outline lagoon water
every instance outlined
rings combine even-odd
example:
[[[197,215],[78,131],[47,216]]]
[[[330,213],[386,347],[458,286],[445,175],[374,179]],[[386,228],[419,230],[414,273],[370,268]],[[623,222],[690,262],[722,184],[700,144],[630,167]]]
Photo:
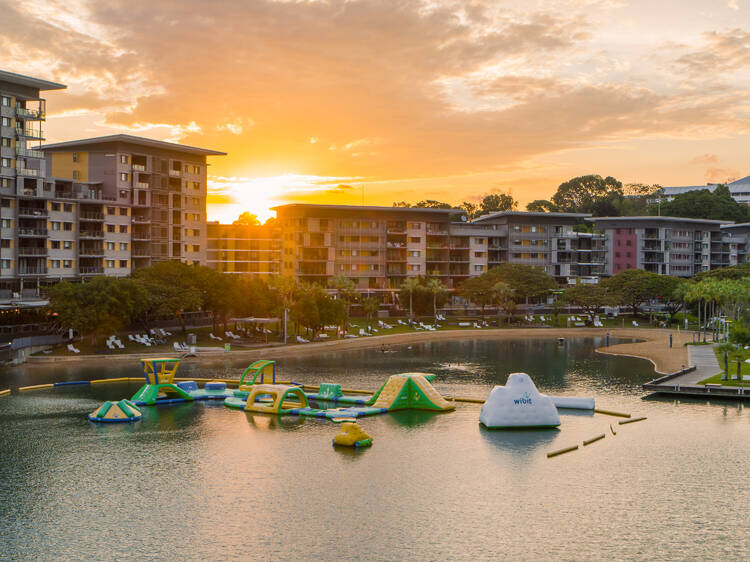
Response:
[[[333,450],[330,440],[339,427],[327,421],[246,414],[209,402],[144,409],[144,419],[136,424],[96,426],[85,416],[104,400],[131,396],[139,385],[132,383],[36,391],[0,399],[0,559],[234,559],[464,559],[621,559],[748,558],[750,537],[747,528],[750,415],[740,403],[641,399],[640,385],[654,376],[652,365],[644,360],[595,354],[597,338],[579,338],[558,346],[554,340],[493,341],[481,339],[392,347],[393,354],[373,350],[331,353],[279,360],[280,377],[306,383],[341,382],[347,387],[375,389],[389,374],[416,370],[436,373],[435,386],[445,394],[483,398],[512,371],[527,371],[543,393],[596,397],[598,407],[649,417],[646,421],[620,426],[617,418],[573,412],[563,415],[559,431],[486,431],[478,425],[479,405],[460,405],[454,413],[401,412],[363,419],[360,425],[374,437],[371,450]],[[23,367],[0,371],[0,388],[51,381],[139,375],[139,366],[103,362],[101,366]],[[180,368],[181,376],[237,378],[246,361],[186,362]],[[607,438],[570,454],[548,459],[545,453],[580,442],[603,432]]]

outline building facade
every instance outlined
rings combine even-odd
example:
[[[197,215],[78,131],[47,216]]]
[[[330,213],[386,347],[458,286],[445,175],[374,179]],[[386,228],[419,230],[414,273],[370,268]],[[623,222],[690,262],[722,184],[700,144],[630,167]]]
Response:
[[[275,220],[265,225],[228,225],[210,221],[207,225],[207,246],[206,265],[224,273],[262,278],[267,279],[280,273],[281,269],[281,238],[279,230],[275,225]]]
[[[660,192],[651,199],[655,202],[662,201],[671,201],[678,195],[692,191],[707,190],[711,192],[715,191],[719,184],[713,183],[703,185],[683,186],[673,186],[663,187]],[[750,176],[747,176],[726,184],[732,197],[739,203],[746,205],[750,205]]]
[[[614,275],[626,269],[642,269],[656,273],[690,278],[697,273],[736,264],[738,259],[731,260],[730,241],[720,221],[674,217],[646,216],[642,217],[600,217],[589,219],[605,236],[607,247],[604,275]],[[737,251],[735,242],[735,257]]]

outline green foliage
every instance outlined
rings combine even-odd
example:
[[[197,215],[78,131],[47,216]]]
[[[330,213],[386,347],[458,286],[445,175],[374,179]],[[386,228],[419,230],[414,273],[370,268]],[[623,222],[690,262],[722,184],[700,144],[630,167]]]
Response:
[[[732,198],[728,189],[724,184],[717,187],[713,193],[706,189],[686,192],[678,195],[671,201],[651,206],[649,210],[652,215],[659,213],[664,216],[684,217],[743,222],[748,220],[748,209]]]
[[[310,331],[313,339],[326,325],[339,325],[344,322],[346,315],[346,304],[343,300],[335,299],[323,288],[316,284],[303,284],[298,289],[290,310],[291,319],[298,325],[306,328]]]
[[[370,326],[373,318],[377,313],[379,309],[380,301],[375,297],[367,297],[362,300],[361,304],[368,326]]]
[[[163,316],[175,316],[185,333],[185,325],[182,312],[199,310],[202,303],[201,291],[198,285],[195,267],[176,261],[164,261],[147,268],[136,270],[132,277],[144,291],[146,307],[145,312],[148,317]]]
[[[511,194],[504,193],[492,193],[484,196],[479,206],[479,216],[502,211],[510,211],[516,209],[518,204]]]
[[[399,301],[402,307],[409,307],[411,316],[415,314],[420,315],[426,315],[434,312],[434,307],[439,307],[443,305],[448,297],[447,292],[441,284],[439,286],[433,281],[424,277],[408,277],[399,289]]]
[[[495,294],[493,290],[494,281],[486,275],[481,275],[476,277],[472,277],[463,282],[460,288],[460,292],[467,300],[480,307],[482,311],[482,316],[484,316],[484,311],[486,307],[496,304]]]
[[[140,286],[129,279],[121,279],[101,276],[92,279],[86,283],[60,282],[47,292],[53,308],[61,325],[73,329],[83,336],[92,336],[96,339],[106,334],[111,335],[131,323],[142,314],[146,296]]]
[[[724,279],[730,279],[737,280],[750,277],[750,263],[744,263],[733,266],[725,267],[698,273],[694,278],[699,281],[707,278]]]
[[[261,224],[257,216],[246,211],[241,214],[232,224],[234,225],[251,226],[258,226]]]
[[[750,345],[750,327],[737,322],[730,325],[730,341],[733,343],[738,344],[744,347]]]
[[[493,285],[500,281],[504,283],[514,291],[514,302],[526,301],[529,298],[542,296],[547,294],[549,290],[557,287],[555,280],[546,273],[543,268],[521,264],[505,263],[491,269],[484,274],[494,281]]]
[[[602,307],[616,305],[620,297],[605,286],[597,284],[591,285],[578,284],[567,287],[564,291],[560,300],[564,303],[572,306],[579,307],[587,314],[592,316],[598,313]]]
[[[654,279],[657,274],[637,269],[630,269],[621,272],[603,281],[602,285],[615,294],[619,296],[618,302],[631,307],[634,314],[636,313],[639,305],[656,296],[654,284]]]
[[[556,206],[552,202],[548,200],[539,199],[528,203],[526,207],[527,211],[532,212],[552,212],[556,211]]]
[[[563,212],[580,212],[589,213],[593,212],[595,203],[605,200],[613,194],[622,196],[623,192],[622,183],[611,176],[604,178],[598,175],[588,175],[573,178],[561,184],[551,200],[557,210]]]

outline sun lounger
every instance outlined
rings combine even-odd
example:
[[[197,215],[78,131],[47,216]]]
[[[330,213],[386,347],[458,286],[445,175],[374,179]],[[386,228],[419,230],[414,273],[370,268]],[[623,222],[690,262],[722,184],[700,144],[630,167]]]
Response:
[[[309,340],[306,339],[301,337],[302,336],[297,336],[296,339],[297,342],[302,344],[307,343],[309,343]]]
[[[68,351],[78,354],[80,351],[79,349],[75,348],[73,344],[68,344],[67,347]]]
[[[634,327],[638,327],[639,325],[637,321],[633,320],[632,323],[632,324]]]
[[[209,335],[210,339],[218,341],[223,341],[221,337],[217,336],[216,337],[213,333],[209,333]]]

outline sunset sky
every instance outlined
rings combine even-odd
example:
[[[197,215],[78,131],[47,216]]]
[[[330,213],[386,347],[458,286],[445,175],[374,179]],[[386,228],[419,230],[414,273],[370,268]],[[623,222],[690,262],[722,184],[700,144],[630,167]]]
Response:
[[[124,132],[226,151],[229,156],[212,158],[209,174],[209,219],[231,221],[245,209],[267,218],[274,203],[295,202],[390,204],[398,200],[438,199],[457,204],[497,190],[510,192],[523,203],[550,196],[561,181],[583,174],[613,175],[624,182],[688,185],[731,179],[750,174],[747,158],[750,142],[750,0],[681,1],[559,0],[493,2],[431,1],[223,1],[185,0],[27,1],[1,0],[0,69],[67,83],[68,90],[48,93],[47,140],[51,142]]]

